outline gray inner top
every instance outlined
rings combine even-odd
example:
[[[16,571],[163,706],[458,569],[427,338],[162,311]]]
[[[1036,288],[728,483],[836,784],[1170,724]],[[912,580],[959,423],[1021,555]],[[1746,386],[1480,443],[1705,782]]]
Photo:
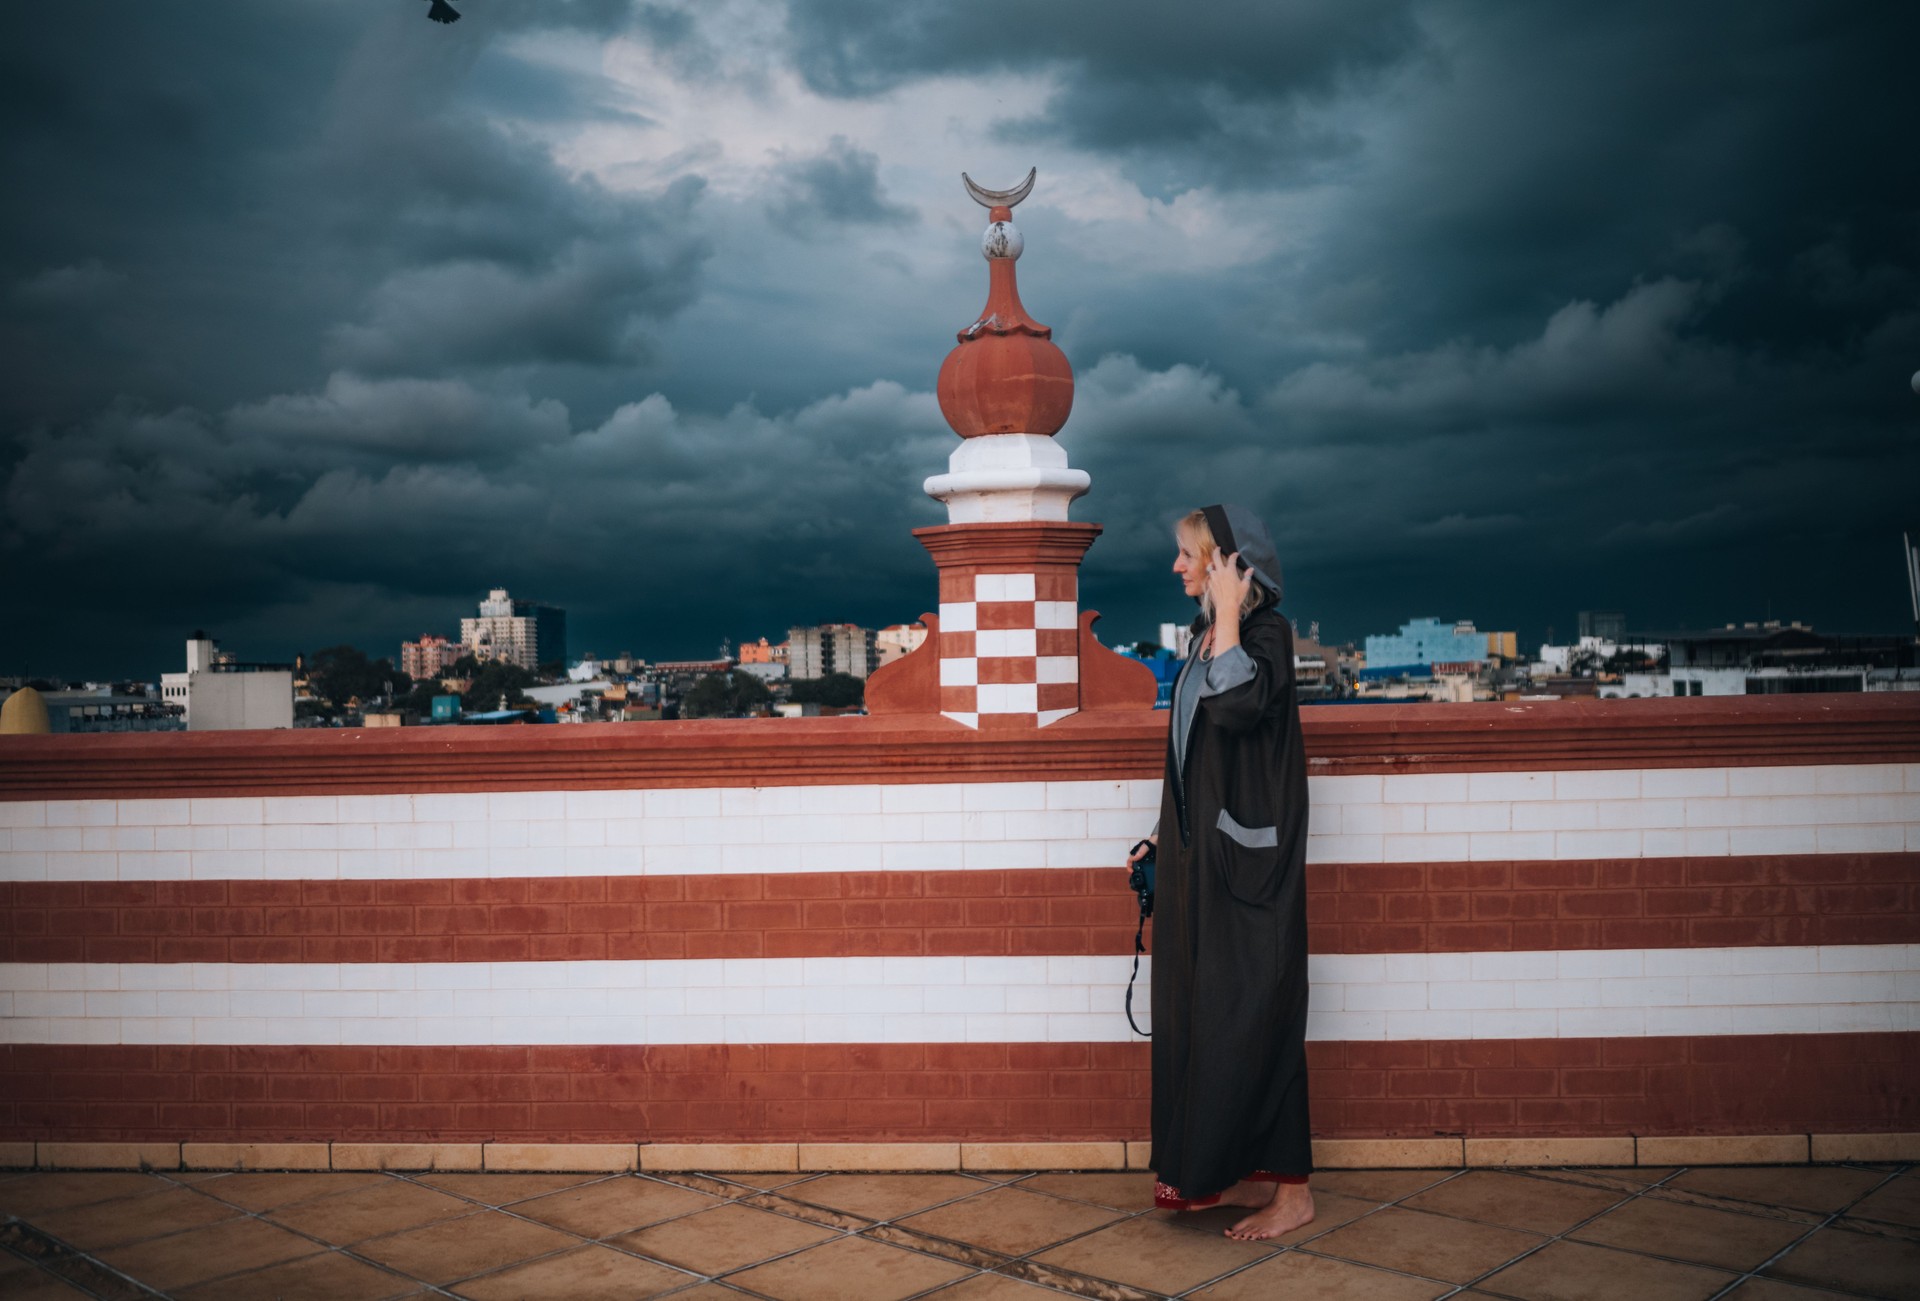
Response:
[[[1216,656],[1190,659],[1177,676],[1172,697],[1172,732],[1176,772],[1183,778],[1190,730],[1200,699],[1220,694],[1254,678],[1258,668],[1241,646],[1237,645]],[[1199,674],[1193,671],[1196,662],[1205,666]]]

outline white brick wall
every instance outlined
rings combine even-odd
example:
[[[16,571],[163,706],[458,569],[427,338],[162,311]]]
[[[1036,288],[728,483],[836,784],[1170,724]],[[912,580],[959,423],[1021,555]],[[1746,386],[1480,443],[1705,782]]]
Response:
[[[1098,957],[845,958],[413,964],[0,964],[0,1042],[390,1044],[932,1042],[1110,1042],[1131,1039],[1121,1008],[1130,958]],[[1920,945],[1314,956],[1309,1037],[1322,1040],[1519,1038],[1893,1031],[1920,1029]]]
[[[303,879],[890,870],[1115,865],[1158,816],[1158,780],[531,792],[452,795],[0,802],[0,880]],[[1355,863],[1899,852],[1920,852],[1920,765],[1829,765],[1762,769],[1671,769],[1325,777],[1310,778],[1310,861]]]

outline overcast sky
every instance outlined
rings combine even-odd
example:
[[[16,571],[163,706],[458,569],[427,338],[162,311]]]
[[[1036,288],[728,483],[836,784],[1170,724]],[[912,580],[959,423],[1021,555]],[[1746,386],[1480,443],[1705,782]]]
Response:
[[[1022,296],[1071,358],[1079,388],[1061,443],[1094,484],[1073,515],[1106,525],[1083,567],[1082,595],[1108,641],[1143,638],[1192,611],[1168,573],[1170,521],[1199,503],[1237,499],[1268,519],[1287,572],[1287,611],[1348,640],[1422,614],[1565,638],[1581,608],[1621,608],[1635,629],[1793,616],[1834,631],[1896,631],[1909,623],[1899,534],[1920,524],[1920,177],[1911,137],[1920,117],[1920,7],[1909,3],[1426,3],[1415,0],[1015,3],[1010,0],[706,0],[698,5],[466,0],[453,27],[427,21],[425,0],[61,4],[11,5],[0,50],[0,567],[0,672],[152,676],[180,666],[184,635],[204,625],[244,659],[281,659],[344,639],[385,655],[421,632],[453,633],[490,585],[568,608],[571,650],[681,657],[806,622],[910,620],[936,601],[933,565],[908,530],[944,519],[919,487],[956,445],[931,395],[939,363],[986,297],[977,209],[958,176],[1007,187],[1037,165],[1039,185],[1020,211]]]

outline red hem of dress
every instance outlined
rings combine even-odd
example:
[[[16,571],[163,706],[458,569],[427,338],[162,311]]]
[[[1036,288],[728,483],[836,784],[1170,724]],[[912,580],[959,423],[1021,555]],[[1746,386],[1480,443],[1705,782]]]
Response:
[[[1179,1211],[1191,1211],[1205,1209],[1218,1205],[1222,1195],[1218,1193],[1196,1198],[1185,1197],[1173,1186],[1156,1180],[1153,1191],[1155,1208]],[[1309,1177],[1305,1175],[1287,1175],[1269,1171],[1254,1171],[1244,1176],[1243,1180],[1249,1182],[1267,1182],[1279,1184],[1306,1184]]]

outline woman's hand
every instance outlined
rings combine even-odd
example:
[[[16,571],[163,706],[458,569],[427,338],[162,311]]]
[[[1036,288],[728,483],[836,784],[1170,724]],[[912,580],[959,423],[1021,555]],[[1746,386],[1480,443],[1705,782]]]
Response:
[[[1211,654],[1217,656],[1227,649],[1239,645],[1239,630],[1242,605],[1254,581],[1250,568],[1242,568],[1238,553],[1224,553],[1216,550],[1208,565],[1206,576],[1207,588],[1214,614]]]
[[[1136,863],[1150,851],[1144,848],[1137,848],[1129,853],[1126,863],[1129,874]],[[1151,834],[1143,839],[1157,849],[1157,834]]]

